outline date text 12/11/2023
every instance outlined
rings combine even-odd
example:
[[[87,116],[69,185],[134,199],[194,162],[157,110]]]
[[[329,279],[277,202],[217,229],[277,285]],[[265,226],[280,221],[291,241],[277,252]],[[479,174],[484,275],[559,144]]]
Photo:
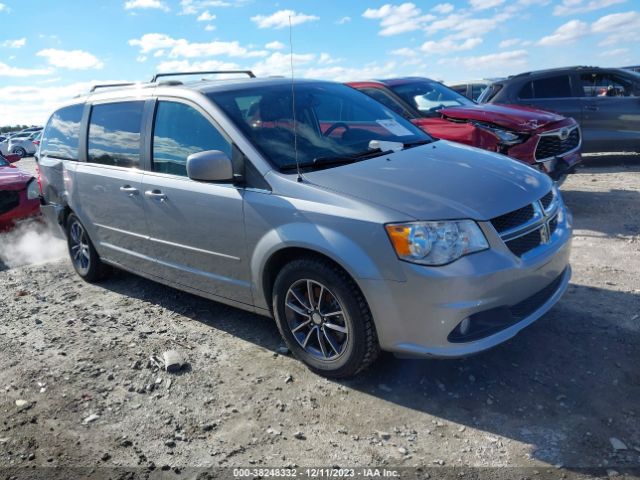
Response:
[[[267,478],[272,477],[279,478],[301,478],[305,479],[322,478],[397,478],[400,476],[397,470],[382,468],[306,468],[302,469],[290,468],[235,468],[233,471],[234,478]]]

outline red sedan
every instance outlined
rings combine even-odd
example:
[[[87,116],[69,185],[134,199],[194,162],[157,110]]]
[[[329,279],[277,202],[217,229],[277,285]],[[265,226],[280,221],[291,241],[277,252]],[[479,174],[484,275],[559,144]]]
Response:
[[[348,85],[361,91],[408,119],[434,137],[452,141],[504,154],[542,170],[556,180],[563,179],[580,161],[581,133],[577,121],[551,112],[520,106],[478,104],[436,81],[419,77],[404,78],[376,81],[349,82]]]
[[[32,176],[18,169],[12,163],[21,158],[13,155],[6,158],[0,154],[0,231],[8,230],[14,226],[16,221],[26,218],[38,215],[40,211],[40,189],[37,180]]]

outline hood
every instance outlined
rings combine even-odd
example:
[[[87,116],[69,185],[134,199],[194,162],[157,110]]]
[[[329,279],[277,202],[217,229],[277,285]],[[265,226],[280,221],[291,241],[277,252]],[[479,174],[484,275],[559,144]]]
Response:
[[[440,114],[445,117],[463,120],[472,120],[490,123],[512,130],[522,132],[532,132],[551,123],[562,121],[565,117],[554,113],[533,108],[512,105],[490,104],[479,104],[474,106],[444,108],[440,110]]]
[[[305,178],[318,186],[394,210],[409,217],[401,217],[396,220],[438,220],[467,218],[484,221],[522,207],[540,198],[551,189],[552,183],[547,176],[521,163],[504,156],[455,143],[440,140],[430,144],[351,164],[304,174]]]
[[[0,166],[0,189],[9,190],[16,190],[24,188],[29,181],[34,177],[16,168],[5,166]]]

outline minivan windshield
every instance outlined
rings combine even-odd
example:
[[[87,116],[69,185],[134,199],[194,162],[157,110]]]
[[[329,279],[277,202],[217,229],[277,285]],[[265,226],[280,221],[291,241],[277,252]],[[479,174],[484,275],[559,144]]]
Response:
[[[433,141],[428,135],[408,121],[368,96],[344,85],[325,82],[300,82],[295,84],[293,99],[291,84],[283,83],[257,85],[242,89],[213,92],[207,94],[252,141],[274,166],[286,170],[296,166],[295,146],[297,146],[297,161],[303,167],[324,167],[363,160],[382,154],[383,148],[377,148],[375,140],[382,142],[396,142],[408,147]],[[295,118],[293,112],[292,103],[295,103]],[[294,122],[296,136],[294,141]]]
[[[469,106],[476,104],[473,101],[453,90],[437,82],[433,81],[424,80],[390,86],[391,89],[404,100],[423,114],[435,116],[440,109],[448,107]]]

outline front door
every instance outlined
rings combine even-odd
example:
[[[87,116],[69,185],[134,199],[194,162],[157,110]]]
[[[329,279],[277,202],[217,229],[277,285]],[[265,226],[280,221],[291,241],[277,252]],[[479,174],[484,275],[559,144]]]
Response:
[[[143,272],[152,269],[153,259],[149,255],[142,186],[142,171],[140,167],[141,137],[140,133],[144,101],[92,105],[87,142],[87,162],[78,162],[75,177],[76,212],[87,229],[99,254],[105,259],[114,261],[128,268]]]
[[[208,293],[248,304],[252,303],[250,276],[245,244],[243,213],[243,190],[232,185],[193,181],[186,176],[186,160],[190,154],[207,150],[220,150],[232,157],[232,144],[198,106],[176,101],[159,100],[156,105],[152,139],[152,161],[150,170],[144,174],[142,182],[150,244],[156,261],[157,275],[170,281]]]
[[[580,74],[582,95],[584,151],[619,151],[623,150],[640,151],[640,79],[636,82],[632,79],[615,72],[587,72]]]

